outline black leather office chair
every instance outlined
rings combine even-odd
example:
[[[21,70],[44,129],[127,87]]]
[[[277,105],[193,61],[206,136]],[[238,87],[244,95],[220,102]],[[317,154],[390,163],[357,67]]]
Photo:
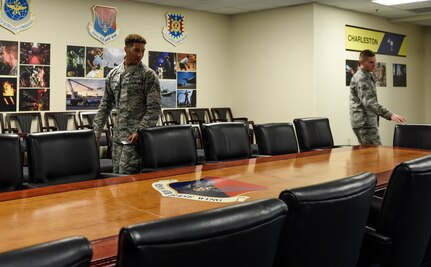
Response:
[[[22,160],[20,143],[20,139],[18,135],[10,134],[1,134],[0,137],[0,192],[12,191],[17,190],[21,188],[23,183],[23,175]]]
[[[306,151],[320,149],[329,149],[334,147],[334,142],[328,118],[298,118],[293,120],[295,127],[300,151]]]
[[[97,147],[93,130],[79,130],[75,131],[59,131],[39,133],[34,133],[27,135],[28,156],[30,183],[44,185],[58,184],[83,181],[97,179],[103,177],[111,177],[119,175],[107,174],[101,175]]]
[[[254,129],[256,140],[258,147],[259,154],[264,155],[275,155],[293,153],[298,153],[298,146],[294,129],[292,123],[269,123],[267,124],[258,124],[254,126]]]
[[[283,191],[279,198],[286,202],[289,210],[284,231],[281,238],[275,266],[304,267],[355,267],[358,258],[372,197],[376,183],[376,177],[370,173],[365,173],[317,185]]]
[[[275,199],[267,199],[237,205],[150,222],[126,227],[121,230],[119,238],[119,248],[117,266],[121,267],[142,266],[150,267],[169,266],[209,267],[268,266],[273,266],[279,236],[285,221],[287,207],[282,201]]]
[[[431,150],[431,124],[397,124],[395,127],[394,133],[393,146],[412,148],[427,149]]]
[[[142,172],[145,172],[174,167],[197,165],[197,154],[195,141],[192,128],[190,125],[176,125],[174,126],[169,126],[148,128],[144,129],[139,132],[140,152],[142,159]]]
[[[391,176],[383,198],[375,196],[369,218],[367,230],[361,252],[361,258],[358,266],[369,266],[408,267],[431,266],[431,248],[430,244],[431,228],[431,156],[427,156],[399,164],[394,170]]]
[[[86,267],[90,266],[92,254],[92,248],[90,242],[84,237],[72,237],[44,243],[32,246],[3,253],[0,253],[0,266],[5,267]]]
[[[45,122],[45,128],[47,128],[47,130],[53,131],[57,131],[76,130],[80,128],[78,125],[76,118],[76,112],[74,111],[69,111],[67,112],[45,112],[44,116]],[[69,126],[70,123],[71,128],[67,126]]]
[[[190,121],[193,123],[197,123],[201,124],[206,123],[210,123],[214,121],[211,115],[210,110],[209,108],[189,108],[188,110]]]
[[[188,119],[186,109],[164,109],[162,113],[164,118],[163,125],[175,125],[188,124]]]
[[[240,122],[230,122],[226,123],[217,123],[203,124],[201,125],[206,161],[221,161],[250,158],[251,154],[250,144],[248,132],[246,125]]]

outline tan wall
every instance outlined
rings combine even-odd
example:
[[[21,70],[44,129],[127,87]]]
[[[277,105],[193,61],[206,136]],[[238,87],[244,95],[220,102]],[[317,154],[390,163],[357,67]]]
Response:
[[[64,111],[66,107],[65,99],[66,91],[66,45],[98,46],[113,48],[123,48],[125,35],[132,33],[138,33],[144,35],[148,42],[143,62],[148,64],[148,51],[164,51],[196,53],[198,58],[197,83],[197,103],[201,106],[225,105],[225,94],[228,90],[226,83],[229,73],[225,61],[226,56],[229,52],[229,17],[226,16],[141,3],[130,1],[90,1],[86,0],[60,1],[37,0],[32,2],[31,6],[36,17],[35,25],[31,28],[15,35],[4,28],[0,28],[0,39],[33,42],[50,43],[52,48],[51,59],[51,111]],[[88,25],[93,19],[92,7],[96,4],[116,7],[119,13],[117,21],[120,32],[120,37],[113,41],[104,45],[89,35]],[[162,35],[162,28],[166,25],[165,14],[169,12],[182,12],[186,17],[186,29],[190,34],[186,42],[176,47],[165,41]]]
[[[425,64],[423,74],[425,78],[425,104],[424,102],[425,108],[425,122],[427,123],[431,123],[431,27],[428,27],[425,34]]]

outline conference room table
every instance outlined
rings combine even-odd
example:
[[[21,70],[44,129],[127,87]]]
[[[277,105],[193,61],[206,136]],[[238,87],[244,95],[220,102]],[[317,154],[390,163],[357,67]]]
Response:
[[[214,163],[104,179],[0,193],[0,253],[6,251],[70,236],[80,235],[86,237],[91,241],[93,249],[92,266],[114,266],[118,247],[118,233],[123,226],[186,214],[264,198],[277,198],[282,190],[322,183],[366,172],[373,172],[378,178],[377,188],[384,188],[387,184],[393,168],[399,163],[431,154],[431,151],[383,146],[352,146],[338,148],[284,155]],[[169,187],[168,183],[188,182],[195,183],[203,180],[223,180],[227,186],[224,190],[231,196],[225,199],[231,202],[222,201],[217,197],[206,197],[198,196],[193,199],[187,194],[171,194],[176,191]]]

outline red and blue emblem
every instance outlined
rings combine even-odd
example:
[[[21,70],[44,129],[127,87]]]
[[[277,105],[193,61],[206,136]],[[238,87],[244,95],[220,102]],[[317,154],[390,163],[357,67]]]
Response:
[[[180,14],[168,13],[166,15],[167,24],[165,28],[163,30],[163,35],[166,40],[170,43],[176,46],[180,44],[185,41],[188,35],[188,34],[185,30],[185,16]]]
[[[250,197],[242,195],[245,193],[255,191],[265,190],[269,189],[266,187],[227,178],[213,177],[206,177],[198,180],[179,182],[176,180],[163,180],[152,184],[153,188],[160,192],[163,196],[186,199],[211,202],[241,202]]]
[[[104,44],[111,41],[115,39],[119,36],[119,30],[116,21],[118,12],[116,8],[104,6],[96,5],[93,8],[94,19],[92,23],[89,24],[89,29],[90,33],[94,38],[98,40]]]
[[[5,28],[9,30],[15,34],[23,30],[30,28],[34,23],[35,18],[30,11],[30,6],[29,1],[25,0],[5,0],[2,6],[0,17],[0,25]]]

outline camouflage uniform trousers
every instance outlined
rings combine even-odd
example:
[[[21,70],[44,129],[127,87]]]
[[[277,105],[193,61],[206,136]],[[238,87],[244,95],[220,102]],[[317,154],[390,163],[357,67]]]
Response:
[[[378,129],[377,127],[372,127],[370,128],[353,128],[353,130],[356,136],[357,136],[358,142],[362,145],[368,144],[372,144],[381,145],[381,142]]]
[[[136,145],[127,145],[119,144],[114,142],[113,145],[112,155],[113,163],[113,173],[126,174],[135,174],[140,172],[141,160],[139,152],[139,147]]]

